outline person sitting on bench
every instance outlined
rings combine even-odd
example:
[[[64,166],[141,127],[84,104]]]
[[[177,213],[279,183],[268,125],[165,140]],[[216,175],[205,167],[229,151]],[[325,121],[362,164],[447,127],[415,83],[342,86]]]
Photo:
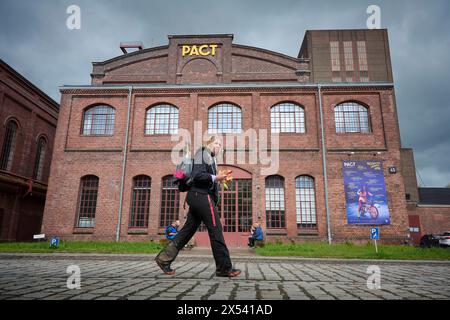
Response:
[[[254,223],[252,226],[251,235],[249,238],[248,246],[250,247],[254,247],[254,244],[255,240],[263,241],[263,232],[261,227],[258,223]]]

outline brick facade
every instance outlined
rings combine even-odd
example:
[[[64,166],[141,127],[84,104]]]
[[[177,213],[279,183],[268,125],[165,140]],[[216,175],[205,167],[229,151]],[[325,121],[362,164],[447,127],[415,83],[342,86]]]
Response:
[[[401,169],[400,138],[393,84],[387,83],[325,85],[320,92],[312,80],[314,74],[312,57],[294,58],[266,50],[233,44],[231,35],[213,35],[209,36],[169,36],[169,46],[140,50],[103,62],[93,63],[92,86],[66,87],[61,88],[62,96],[42,232],[70,239],[95,239],[112,240],[116,238],[122,180],[122,164],[126,154],[120,240],[144,240],[161,238],[163,230],[159,226],[162,178],[174,172],[169,152],[176,144],[169,135],[145,135],[145,111],[156,104],[165,103],[176,106],[179,111],[178,127],[194,132],[194,120],[202,121],[202,133],[208,129],[208,109],[218,103],[226,102],[240,106],[242,113],[242,129],[270,129],[270,108],[278,103],[291,102],[302,106],[305,116],[305,133],[280,133],[279,138],[279,150],[280,166],[277,175],[284,177],[286,228],[266,231],[265,176],[261,175],[262,164],[230,164],[250,174],[252,178],[252,217],[263,224],[269,240],[327,240],[327,227],[319,98],[323,101],[324,129],[327,165],[331,234],[334,241],[352,240],[364,242],[368,240],[370,226],[355,226],[347,224],[342,168],[342,160],[383,160],[391,223],[380,228],[385,242],[403,242],[408,235],[408,224],[403,177],[400,169],[395,175],[386,172],[391,165]],[[368,133],[336,133],[333,108],[338,104],[347,101],[355,101],[368,108],[372,131]],[[312,229],[297,228],[296,216],[295,177],[306,175],[314,179],[317,227]],[[132,202],[132,180],[137,174],[151,177],[149,224],[147,228],[136,229],[129,228],[129,218]],[[99,177],[99,184],[94,228],[75,228],[81,178],[87,174]],[[107,104],[116,109],[114,132],[112,136],[83,136],[81,132],[84,109],[97,104]],[[215,57],[182,56],[182,45],[199,45],[206,44],[218,44]],[[180,219],[185,213],[182,206],[185,194],[180,195]],[[128,141],[125,142],[128,110],[130,115]],[[248,153],[248,142],[244,151]]]
[[[7,124],[12,121],[18,125],[13,145],[11,163],[10,167],[0,170],[0,240],[18,240],[27,241],[32,240],[32,235],[39,233],[43,214],[53,148],[53,142],[56,128],[58,113],[58,104],[23,77],[0,59],[0,141],[1,153],[4,149],[6,129]],[[46,143],[41,176],[33,177],[39,140],[42,136]]]

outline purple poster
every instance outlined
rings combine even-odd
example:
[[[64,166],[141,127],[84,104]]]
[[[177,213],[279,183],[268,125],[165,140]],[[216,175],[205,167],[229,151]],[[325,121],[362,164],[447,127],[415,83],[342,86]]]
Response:
[[[383,166],[381,161],[343,161],[343,174],[346,202],[346,208],[348,224],[375,225],[383,225],[390,224],[390,217],[383,170]]]

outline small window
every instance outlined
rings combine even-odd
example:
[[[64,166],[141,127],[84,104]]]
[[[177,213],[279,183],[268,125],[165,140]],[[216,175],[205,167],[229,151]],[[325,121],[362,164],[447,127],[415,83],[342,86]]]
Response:
[[[277,133],[305,133],[305,120],[304,109],[301,107],[292,103],[282,103],[277,105],[276,105],[271,108],[271,128],[272,132]]]
[[[295,179],[296,204],[297,224],[298,228],[316,228],[317,223],[316,218],[316,209],[315,194],[314,179],[308,176],[300,176]]]
[[[368,109],[365,107],[357,103],[351,102],[346,102],[335,107],[334,111],[335,115],[336,133],[371,133]]]
[[[92,107],[88,109],[84,112],[82,134],[85,135],[113,135],[114,131],[115,113],[115,109],[109,106],[105,105],[97,105],[99,106]]]
[[[36,156],[34,170],[33,175],[33,179],[38,180],[42,179],[42,174],[45,157],[47,144],[45,138],[41,137],[40,137],[38,141],[37,151]]]
[[[150,206],[151,181],[150,177],[143,175],[134,178],[133,181],[132,204],[130,215],[129,227],[134,228],[144,228],[148,227],[148,222]]]
[[[161,204],[160,219],[160,227],[166,227],[171,224],[174,220],[178,220],[179,214],[179,206],[180,194],[178,188],[174,183],[174,179],[173,176],[165,176],[162,180]]]
[[[345,70],[348,71],[354,71],[353,51],[353,45],[352,41],[345,41],[343,42],[344,50]]]
[[[362,71],[366,71],[368,70],[368,66],[366,50],[366,42],[364,41],[357,41],[357,48],[359,63],[359,70]]]
[[[268,229],[281,228],[286,228],[285,213],[285,207],[284,184],[284,179],[279,176],[271,176],[266,178],[265,184],[266,220],[266,224]]]
[[[92,175],[81,178],[79,198],[77,222],[76,226],[80,228],[95,227],[95,219],[97,199],[98,190],[99,182],[99,178]]]
[[[339,42],[337,41],[330,41],[330,49],[331,59],[332,71],[340,71],[340,63],[339,46]],[[337,81],[338,82],[341,80]]]
[[[6,125],[6,127],[2,150],[0,161],[0,169],[8,171],[11,170],[12,162],[15,148],[16,138],[18,127],[17,122],[10,120]]]
[[[219,104],[209,109],[208,114],[208,131],[210,134],[219,133],[240,133],[242,129],[241,108],[237,106],[230,104]]]
[[[145,133],[150,135],[155,134],[178,134],[178,124],[179,112],[177,108],[173,106],[165,104],[161,104],[153,107],[147,110],[146,115],[146,120]]]

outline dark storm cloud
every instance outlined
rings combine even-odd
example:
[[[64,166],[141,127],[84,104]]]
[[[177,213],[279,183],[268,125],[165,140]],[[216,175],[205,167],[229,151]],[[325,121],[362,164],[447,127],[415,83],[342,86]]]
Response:
[[[0,4],[0,57],[57,101],[59,97],[58,86],[65,84],[90,84],[91,62],[104,60],[120,55],[119,42],[126,40],[140,40],[148,47],[168,44],[167,34],[234,33],[234,42],[269,49],[293,56],[297,54],[306,29],[366,28],[366,7],[372,3],[381,6],[382,28],[389,28],[390,44],[403,146],[414,148],[417,167],[426,186],[444,186],[450,183],[450,103],[447,97],[450,80],[450,19],[447,15],[450,10],[450,4],[447,0],[411,1],[247,1],[240,0],[218,1],[205,0],[177,1],[110,1],[2,0]],[[65,25],[67,17],[66,8],[72,4],[80,5],[82,17],[81,30],[68,30]]]

